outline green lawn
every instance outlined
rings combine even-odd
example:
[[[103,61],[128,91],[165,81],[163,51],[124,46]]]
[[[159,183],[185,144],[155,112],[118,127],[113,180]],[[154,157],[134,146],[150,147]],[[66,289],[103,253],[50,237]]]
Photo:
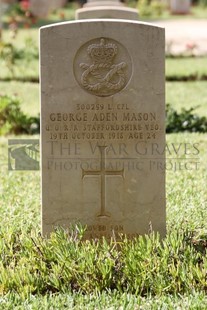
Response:
[[[39,94],[39,84],[37,83],[32,83],[24,82],[26,83],[12,81],[10,82],[0,82],[0,93],[2,94],[6,94],[10,96],[16,95],[20,100],[22,104],[21,106],[23,111],[27,114],[31,116],[36,116],[38,115],[40,111]]]
[[[195,58],[167,58],[166,61],[166,78],[169,80],[173,80],[192,79],[200,79],[204,77],[207,78],[207,57],[197,57]]]
[[[12,33],[10,30],[6,29],[3,30],[2,35],[2,40],[6,42],[10,42],[14,44],[16,48],[21,48],[25,46],[25,41],[27,38],[31,38],[34,43],[34,44],[37,48],[39,40],[39,32],[38,28],[31,28],[27,29],[19,29],[15,38],[12,38]]]
[[[0,76],[0,80],[10,81],[14,80],[27,81],[33,81],[37,82],[39,78],[39,64],[38,60],[26,61],[28,60],[17,60],[14,66],[12,66],[12,72],[10,69],[10,65],[8,68],[8,65],[0,60],[1,68]]]
[[[169,10],[164,10],[162,15],[160,16],[153,16],[147,17],[141,16],[140,19],[141,20],[148,22],[152,22],[158,20],[172,20],[186,19],[184,20],[193,19],[205,19],[207,15],[207,7],[197,6],[192,6],[190,12],[190,14],[185,15],[181,14],[175,15],[176,14],[171,14]]]
[[[195,111],[194,113],[198,114],[201,116],[207,116],[207,81],[198,81],[194,82],[167,82],[166,85],[166,103],[170,103],[174,109],[180,112],[181,108],[190,109],[188,108],[194,107],[198,107]]]
[[[83,295],[79,294],[62,294],[39,296],[40,297],[31,296],[23,303],[21,298],[11,294],[6,297],[2,300],[5,310],[9,309],[28,310],[26,309],[39,310],[104,310],[154,310],[159,310],[163,309],[172,310],[178,309],[187,310],[191,309],[202,310],[206,310],[207,298],[204,293],[197,293],[193,292],[191,296],[171,296],[169,295],[150,298],[137,297],[133,295],[125,293],[123,294],[116,292],[111,292],[105,293],[97,294]]]

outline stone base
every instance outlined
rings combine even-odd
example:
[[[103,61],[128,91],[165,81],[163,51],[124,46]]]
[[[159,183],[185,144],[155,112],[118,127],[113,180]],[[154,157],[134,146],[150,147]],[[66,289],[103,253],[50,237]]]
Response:
[[[86,7],[76,10],[75,18],[76,20],[83,19],[88,19],[111,18],[118,19],[137,20],[138,18],[138,12],[136,9],[128,8],[121,6],[99,6],[97,7]]]

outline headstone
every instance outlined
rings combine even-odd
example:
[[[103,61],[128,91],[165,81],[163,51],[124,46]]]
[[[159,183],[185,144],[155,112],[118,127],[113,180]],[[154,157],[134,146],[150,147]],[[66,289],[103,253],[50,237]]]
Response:
[[[42,227],[43,235],[48,235],[57,225],[67,228],[72,224],[79,222],[87,226],[85,237],[87,239],[104,237],[109,238],[114,234],[118,240],[120,234],[125,234],[130,238],[141,234],[145,234],[152,230],[165,236],[165,158],[164,154],[165,144],[164,65],[165,51],[164,29],[144,23],[112,20],[92,20],[61,23],[41,28],[41,125],[42,177]]]
[[[67,0],[52,0],[50,1],[51,5],[51,9],[54,10],[58,9],[65,6],[67,2]]]
[[[170,0],[170,9],[172,14],[188,14],[190,11],[191,4],[191,0]]]
[[[2,21],[4,13],[5,13],[9,6],[10,5],[15,1],[11,0],[0,0],[0,38],[1,38],[3,26],[3,21]]]
[[[118,0],[88,0],[86,4],[80,9],[76,10],[75,19],[83,19],[104,18],[111,18],[122,19],[137,20],[138,18],[138,13],[137,9],[136,9],[125,7],[123,3],[122,3]]]
[[[1,0],[0,3],[6,4],[8,6],[15,3],[16,2],[18,1],[14,0]]]
[[[30,0],[30,10],[34,16],[41,18],[45,18],[51,10],[54,10],[59,8],[65,5],[66,1],[67,0]]]
[[[3,25],[2,21],[3,15],[3,8],[1,0],[0,3],[0,39],[1,37]]]
[[[41,18],[45,18],[48,14],[50,9],[50,2],[47,0],[30,0],[30,10],[34,16]]]

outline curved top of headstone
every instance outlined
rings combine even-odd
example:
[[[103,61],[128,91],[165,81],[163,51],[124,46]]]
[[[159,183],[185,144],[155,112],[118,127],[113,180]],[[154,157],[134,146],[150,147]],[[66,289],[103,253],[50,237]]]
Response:
[[[165,28],[159,25],[157,25],[150,23],[139,21],[134,20],[118,19],[114,19],[107,18],[103,19],[88,19],[69,21],[65,22],[61,22],[53,24],[47,25],[40,27],[40,31],[41,29],[50,28],[55,28],[70,25],[81,24],[83,23],[88,24],[100,23],[98,24],[111,23],[134,24],[142,26],[151,28],[151,27],[155,28],[162,29],[164,30]]]

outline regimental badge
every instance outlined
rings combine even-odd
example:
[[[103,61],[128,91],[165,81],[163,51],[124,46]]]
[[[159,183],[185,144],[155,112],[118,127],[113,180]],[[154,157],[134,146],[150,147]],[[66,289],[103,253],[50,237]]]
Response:
[[[100,38],[89,44],[83,46],[83,50],[87,53],[87,56],[83,55],[83,51],[77,53],[75,61],[75,75],[78,82],[85,90],[95,95],[100,96],[109,96],[114,94],[120,91],[125,87],[128,82],[129,78],[129,73],[131,65],[130,58],[126,50],[117,42],[111,39]],[[120,61],[121,57],[124,57],[123,61]],[[81,62],[81,60],[87,60],[87,62]],[[78,75],[77,72],[77,66],[79,66]],[[127,59],[128,61],[130,64],[127,63]]]

